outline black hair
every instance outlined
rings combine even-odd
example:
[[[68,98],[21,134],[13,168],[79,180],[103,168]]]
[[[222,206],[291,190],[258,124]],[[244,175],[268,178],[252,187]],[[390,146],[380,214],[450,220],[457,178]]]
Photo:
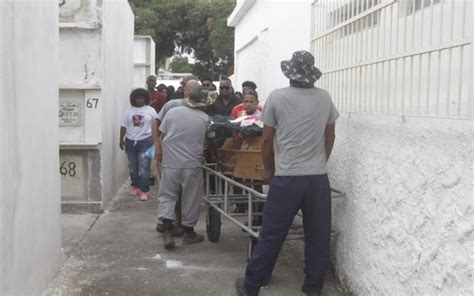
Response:
[[[255,91],[257,89],[257,85],[252,81],[246,81],[242,83],[242,88],[245,87],[249,87]]]
[[[255,96],[257,103],[258,101],[258,93],[254,90],[249,90],[251,91],[247,91],[244,95],[243,97],[245,98],[246,95],[250,95]]]
[[[232,83],[232,82],[229,78],[225,77],[223,77],[219,80],[222,81],[228,81]]]
[[[167,87],[165,84],[160,84],[157,86],[157,90],[161,92],[164,88],[166,91]]]
[[[210,81],[212,84],[213,80],[209,77],[205,77],[200,80],[202,84],[203,81]]]
[[[235,97],[240,96],[240,98],[243,98],[244,96],[241,92],[237,91],[238,92],[234,92],[234,96],[237,96]]]
[[[130,94],[130,104],[135,107],[136,107],[136,99],[140,97],[145,98],[145,105],[149,105],[150,101],[150,95],[148,91],[142,88],[135,88]]]

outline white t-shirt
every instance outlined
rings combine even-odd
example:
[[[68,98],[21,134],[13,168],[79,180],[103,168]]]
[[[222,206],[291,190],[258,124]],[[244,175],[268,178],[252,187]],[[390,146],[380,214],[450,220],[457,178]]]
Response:
[[[137,107],[132,106],[127,110],[123,116],[122,123],[122,127],[126,127],[126,138],[133,141],[138,141],[150,137],[152,133],[151,129],[152,121],[157,118],[157,114],[154,108],[149,106]]]

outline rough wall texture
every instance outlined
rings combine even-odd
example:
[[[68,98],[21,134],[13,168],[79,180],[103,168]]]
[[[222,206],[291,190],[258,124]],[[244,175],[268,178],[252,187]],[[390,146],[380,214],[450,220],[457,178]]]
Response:
[[[129,95],[133,86],[133,76],[134,66],[133,57],[134,35],[134,16],[126,0],[106,0],[103,4],[103,17],[102,52],[103,82],[102,86],[104,105],[105,106],[102,119],[102,137],[103,143],[101,151],[103,187],[103,200],[105,205],[112,198],[119,187],[127,179],[127,162],[125,153],[119,149],[119,131],[122,115],[129,106]]]
[[[336,269],[339,277],[356,295],[473,295],[474,246],[473,183],[473,138],[472,121],[420,118],[406,118],[386,116],[343,114],[337,123],[337,136],[334,153],[329,165],[332,185],[346,192],[346,199],[335,208],[334,226],[339,233],[336,254]]]
[[[60,22],[101,22],[101,14],[100,9],[102,5],[103,0],[63,0],[63,3],[59,12],[59,18]]]
[[[39,295],[58,272],[62,256],[61,242],[60,201],[58,139],[58,92],[58,2],[54,0],[36,1],[32,0],[14,1],[0,1],[0,177],[0,295]]]

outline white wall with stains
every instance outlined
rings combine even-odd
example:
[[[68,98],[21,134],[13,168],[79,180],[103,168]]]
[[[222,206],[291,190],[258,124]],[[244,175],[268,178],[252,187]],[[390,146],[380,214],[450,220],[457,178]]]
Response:
[[[8,0],[0,2],[0,178],[0,295],[40,295],[59,270],[62,257],[61,243],[60,194],[58,139],[58,88],[59,74],[58,51],[58,0],[28,0],[18,1]]]

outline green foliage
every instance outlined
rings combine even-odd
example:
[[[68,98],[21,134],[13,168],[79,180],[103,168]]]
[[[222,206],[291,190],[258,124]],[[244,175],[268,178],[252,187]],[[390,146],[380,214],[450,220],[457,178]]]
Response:
[[[172,72],[179,73],[191,73],[193,69],[193,65],[189,63],[188,58],[183,56],[175,56],[170,64],[170,69],[171,67]]]
[[[196,63],[191,70],[196,76],[212,76],[216,81],[220,75],[227,75],[228,69],[233,65],[234,43],[234,29],[227,27],[227,19],[235,6],[236,0],[129,0],[135,15],[135,28],[136,34],[151,35],[156,43],[156,58],[158,65],[163,63],[167,57],[182,53],[194,54]]]

